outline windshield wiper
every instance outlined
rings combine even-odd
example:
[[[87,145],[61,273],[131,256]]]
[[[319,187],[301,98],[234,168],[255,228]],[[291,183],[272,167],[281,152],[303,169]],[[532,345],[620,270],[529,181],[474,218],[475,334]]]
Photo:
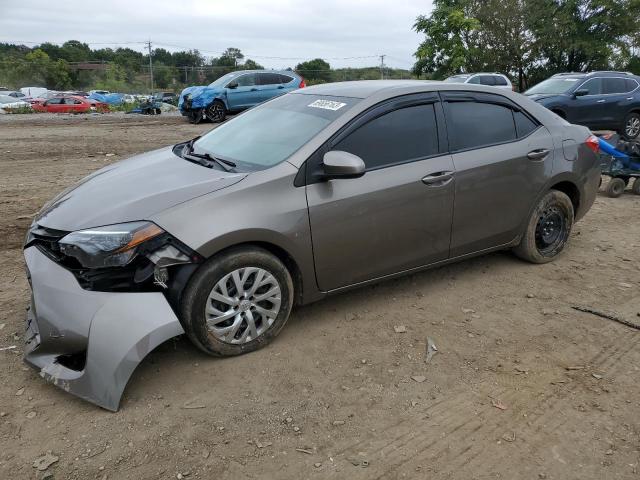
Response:
[[[201,137],[199,136],[191,140],[185,145],[185,149],[183,151],[183,158],[191,157],[192,161],[198,159],[197,163],[203,166],[211,168],[213,163],[217,164],[224,170],[228,172],[233,170],[237,165],[233,162],[229,160],[218,158],[207,153],[201,154],[193,153],[194,143]]]

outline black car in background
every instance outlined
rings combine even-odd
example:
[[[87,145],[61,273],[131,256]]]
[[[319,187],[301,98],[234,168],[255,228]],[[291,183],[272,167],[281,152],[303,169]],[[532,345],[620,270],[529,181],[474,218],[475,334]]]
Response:
[[[154,101],[158,101],[171,104],[173,105],[177,105],[178,99],[177,95],[175,93],[171,92],[159,92],[153,95]]]
[[[563,73],[557,74],[527,90],[524,94],[554,112],[571,123],[584,125],[594,130],[604,129],[617,131],[630,140],[640,139],[640,77],[626,72],[598,71],[587,73]]]

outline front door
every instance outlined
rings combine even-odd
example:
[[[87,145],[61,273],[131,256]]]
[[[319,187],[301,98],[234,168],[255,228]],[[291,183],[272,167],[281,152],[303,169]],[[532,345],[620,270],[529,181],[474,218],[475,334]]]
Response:
[[[509,243],[522,233],[521,228],[535,200],[552,172],[554,148],[553,141],[547,129],[504,97],[498,95],[457,92],[442,93],[446,115],[450,146],[456,170],[455,193],[455,209],[453,219],[451,245],[451,258],[488,249]]]
[[[567,114],[567,120],[573,123],[593,128],[597,128],[602,122],[603,115],[606,113],[607,105],[606,97],[603,96],[603,83],[601,78],[592,78],[583,83],[577,90],[586,90],[586,95],[578,96],[574,98],[569,102],[569,106]]]
[[[230,82],[238,85],[234,88],[226,88],[227,101],[229,110],[240,110],[248,108],[259,102],[259,88],[257,84],[257,75],[254,73],[246,73],[235,78]]]
[[[445,150],[436,118],[442,118],[441,108],[435,95],[423,95],[413,101],[396,100],[369,112],[331,142],[326,150],[341,150],[360,156],[365,162],[367,170],[363,177],[352,179],[337,179],[313,182],[314,169],[321,168],[321,151],[316,159],[312,158],[307,169],[308,177],[307,195],[317,281],[321,290],[328,291],[443,260],[448,257],[453,206],[454,170],[451,156]]]

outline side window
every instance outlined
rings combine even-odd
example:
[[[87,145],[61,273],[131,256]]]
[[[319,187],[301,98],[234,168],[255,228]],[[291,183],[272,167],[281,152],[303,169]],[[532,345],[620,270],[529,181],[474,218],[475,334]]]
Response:
[[[637,81],[632,79],[625,79],[625,83],[626,87],[625,88],[625,92],[631,92],[637,89],[639,85]]]
[[[480,77],[480,83],[483,85],[492,86],[496,85],[495,84],[494,76],[490,75],[483,75],[481,76]]]
[[[255,86],[256,84],[256,74],[245,74],[247,75],[242,75],[236,78],[235,81],[237,82],[239,87]]]
[[[46,104],[51,105],[53,105],[62,104],[64,99],[59,97],[54,97],[56,98],[52,98],[46,102]]]
[[[258,75],[258,84],[261,85],[273,85],[280,84],[280,76],[279,74],[271,73],[261,73],[259,74]]]
[[[293,78],[287,75],[281,74],[280,75],[280,83],[285,84],[289,83],[294,80],[293,79]]]
[[[588,91],[587,95],[598,95],[602,94],[602,78],[595,78],[589,80],[581,85],[578,89],[581,90],[583,89]]]
[[[508,84],[507,80],[502,76],[497,75],[493,77],[495,82],[495,85],[498,86],[507,86]]]
[[[453,150],[461,150],[475,148],[515,140],[517,135],[512,110],[504,106],[488,103],[481,103],[469,101],[462,102],[448,102],[447,106],[448,114],[448,127],[450,142]]]
[[[480,84],[481,82],[480,76],[477,75],[472,77],[465,83],[474,84]]]
[[[521,111],[514,111],[513,114],[516,127],[518,139],[524,137],[528,135],[539,127],[539,124],[533,120]]]
[[[604,85],[603,92],[605,94],[615,94],[619,93],[619,94],[628,92],[627,85],[626,83],[627,79],[621,78],[603,78]]]
[[[408,107],[392,111],[374,119],[362,126],[334,145],[332,149],[346,151],[361,157],[364,161],[368,170],[374,169],[419,159],[438,154],[438,135],[435,111],[433,104]]]

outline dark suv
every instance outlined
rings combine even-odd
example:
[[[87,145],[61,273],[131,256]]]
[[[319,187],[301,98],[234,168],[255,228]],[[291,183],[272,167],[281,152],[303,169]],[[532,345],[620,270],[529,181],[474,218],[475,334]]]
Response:
[[[525,95],[551,110],[569,122],[586,126],[592,129],[608,129],[618,131],[629,139],[637,139],[640,135],[640,78],[630,73],[605,71],[585,73],[565,73],[557,74],[526,91]]]

